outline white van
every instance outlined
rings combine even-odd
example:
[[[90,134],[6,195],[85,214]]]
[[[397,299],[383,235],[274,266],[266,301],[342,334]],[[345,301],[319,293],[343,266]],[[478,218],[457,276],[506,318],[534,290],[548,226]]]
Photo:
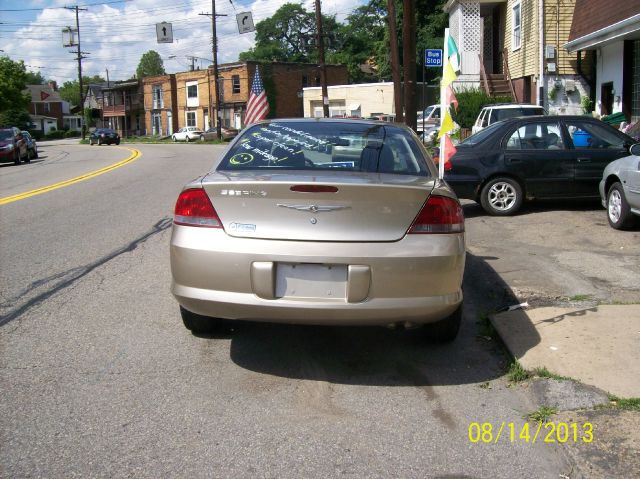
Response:
[[[487,105],[481,110],[472,128],[472,134],[474,134],[495,122],[509,118],[521,116],[542,115],[547,115],[543,107],[537,105],[527,104],[499,103]]]
[[[432,127],[440,125],[440,105],[430,105],[422,111],[417,112],[417,132],[419,133]]]

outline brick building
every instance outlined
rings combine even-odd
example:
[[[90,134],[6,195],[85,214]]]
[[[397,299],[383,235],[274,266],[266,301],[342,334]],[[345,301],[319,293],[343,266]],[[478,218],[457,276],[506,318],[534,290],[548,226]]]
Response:
[[[213,70],[209,68],[204,70],[199,70],[143,78],[146,134],[169,135],[185,126],[195,126],[204,130],[215,125],[215,94]],[[309,86],[320,86],[320,70],[316,64],[284,63],[260,64],[260,71],[270,105],[270,117],[276,118],[293,117],[303,117],[302,89]],[[257,62],[238,62],[218,65],[220,107],[218,113],[222,125],[242,128],[250,89]],[[343,65],[327,65],[327,85],[345,84],[348,80],[347,68]]]
[[[31,102],[29,106],[29,112],[32,121],[35,125],[35,129],[40,130],[45,134],[52,130],[62,130],[64,126],[63,118],[65,113],[69,114],[69,106],[67,102],[63,102],[58,91],[54,81],[44,85],[27,85],[27,90],[31,98]]]

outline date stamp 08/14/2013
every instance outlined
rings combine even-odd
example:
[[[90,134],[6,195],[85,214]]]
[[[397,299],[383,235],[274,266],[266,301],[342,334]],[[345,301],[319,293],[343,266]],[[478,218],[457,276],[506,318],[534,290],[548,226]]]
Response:
[[[470,423],[468,430],[468,439],[473,443],[495,444],[499,441],[533,443],[539,442],[550,443],[591,443],[594,439],[593,424],[589,422],[581,423],[549,422],[545,423],[540,422],[533,424],[525,422],[521,425],[511,422],[504,422],[494,424],[487,422],[482,423],[474,422]]]

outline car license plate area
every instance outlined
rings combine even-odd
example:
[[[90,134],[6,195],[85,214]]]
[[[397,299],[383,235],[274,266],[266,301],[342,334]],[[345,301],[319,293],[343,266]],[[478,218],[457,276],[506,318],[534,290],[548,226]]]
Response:
[[[347,286],[347,265],[303,264],[278,263],[276,270],[276,297],[322,298],[339,299],[345,299]]]

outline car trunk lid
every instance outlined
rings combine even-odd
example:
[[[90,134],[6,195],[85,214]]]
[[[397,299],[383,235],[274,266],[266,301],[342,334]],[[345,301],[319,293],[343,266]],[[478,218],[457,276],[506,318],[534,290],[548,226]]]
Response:
[[[333,174],[325,171],[315,175],[304,172],[289,171],[274,173],[257,172],[211,173],[204,178],[202,184],[222,222],[226,233],[232,236],[282,240],[366,242],[377,241],[387,242],[402,239],[435,186],[435,178],[428,177],[352,172]]]

